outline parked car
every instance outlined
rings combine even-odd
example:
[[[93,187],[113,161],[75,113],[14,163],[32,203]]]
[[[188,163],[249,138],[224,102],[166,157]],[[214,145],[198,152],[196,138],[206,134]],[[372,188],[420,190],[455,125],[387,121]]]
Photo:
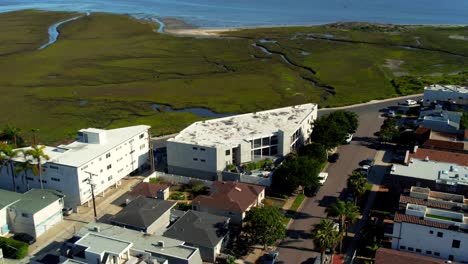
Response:
[[[24,233],[16,233],[13,237],[13,239],[26,243],[29,245],[30,245],[36,242],[36,239],[32,236],[28,234]]]
[[[328,161],[333,163],[337,161],[339,158],[340,154],[339,153],[335,153],[333,154],[328,157]]]
[[[62,211],[63,216],[68,216],[72,214],[73,212],[73,208],[67,207],[65,208],[63,208]]]
[[[277,251],[273,251],[264,256],[264,260],[261,262],[264,264],[272,264],[276,263],[276,261],[279,255],[279,252]]]
[[[417,103],[417,101],[409,99],[407,100],[405,100],[405,104],[409,106],[414,105],[418,104]]]
[[[350,144],[353,138],[353,134],[348,134],[345,140],[345,144]]]
[[[326,172],[320,172],[318,176],[319,178],[319,182],[322,186],[324,184],[328,177],[328,173]]]
[[[390,110],[388,113],[388,117],[396,117],[396,112],[394,110]]]

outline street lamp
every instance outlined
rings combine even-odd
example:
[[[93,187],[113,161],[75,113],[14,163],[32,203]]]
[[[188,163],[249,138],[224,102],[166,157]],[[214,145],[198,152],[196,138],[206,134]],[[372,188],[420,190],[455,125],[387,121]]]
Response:
[[[95,203],[94,187],[95,185],[92,180],[92,176],[99,176],[90,172],[89,172],[86,171],[84,172],[89,174],[89,178],[87,178],[87,181],[91,188],[92,199],[93,201],[94,217],[96,221],[97,219],[96,202]]]

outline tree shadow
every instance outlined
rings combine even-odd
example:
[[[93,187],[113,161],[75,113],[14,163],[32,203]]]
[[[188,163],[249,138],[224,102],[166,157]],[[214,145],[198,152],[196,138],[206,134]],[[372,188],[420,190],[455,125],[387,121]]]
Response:
[[[337,197],[333,196],[324,196],[318,203],[319,206],[322,207],[329,207],[329,206],[337,201]]]

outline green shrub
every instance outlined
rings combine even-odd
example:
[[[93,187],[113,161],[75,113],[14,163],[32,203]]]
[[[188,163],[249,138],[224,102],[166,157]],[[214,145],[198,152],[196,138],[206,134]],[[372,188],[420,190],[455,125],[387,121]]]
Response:
[[[29,246],[25,243],[11,238],[8,238],[0,237],[0,247],[3,251],[3,253],[6,258],[21,259],[25,257],[27,255]]]
[[[149,181],[150,183],[159,184],[164,183],[164,180],[160,178],[150,178]]]
[[[233,164],[228,164],[226,167],[227,170],[231,172],[236,172],[236,166]]]
[[[169,197],[169,199],[174,200],[185,200],[185,194],[182,192],[176,192],[172,193]]]
[[[178,202],[176,206],[177,211],[178,210],[187,211],[191,209],[192,207],[190,203],[186,202]]]

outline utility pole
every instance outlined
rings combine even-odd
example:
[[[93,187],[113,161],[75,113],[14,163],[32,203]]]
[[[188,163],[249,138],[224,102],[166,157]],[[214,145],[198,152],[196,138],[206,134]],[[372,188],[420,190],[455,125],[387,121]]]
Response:
[[[86,171],[84,172],[89,174],[89,178],[87,180],[88,184],[90,184],[92,197],[93,202],[94,218],[96,222],[97,220],[97,216],[96,205],[94,191],[94,184],[92,180],[92,176],[96,176],[98,175]]]
[[[151,133],[149,129],[148,130],[148,134],[149,154],[150,170],[151,174],[154,173],[155,169],[154,161],[154,157],[153,146],[151,140]]]

